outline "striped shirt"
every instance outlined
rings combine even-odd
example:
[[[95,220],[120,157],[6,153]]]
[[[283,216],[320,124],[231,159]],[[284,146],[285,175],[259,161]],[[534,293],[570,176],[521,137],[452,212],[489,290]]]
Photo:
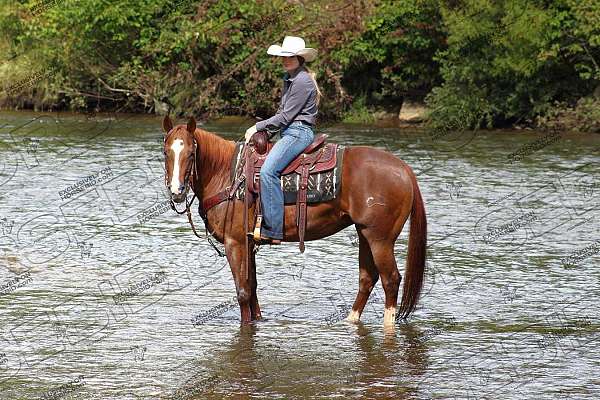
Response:
[[[276,114],[270,118],[257,122],[256,125],[257,132],[266,129],[273,130],[278,129],[285,130],[289,124],[295,121],[304,121],[314,126],[318,109],[317,110],[316,98],[317,94],[315,84],[304,66],[300,66],[290,73],[286,72],[283,79],[284,83],[282,95],[280,104]]]

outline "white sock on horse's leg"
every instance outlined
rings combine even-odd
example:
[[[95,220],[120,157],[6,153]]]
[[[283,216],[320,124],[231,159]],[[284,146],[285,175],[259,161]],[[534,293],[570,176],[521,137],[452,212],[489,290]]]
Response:
[[[352,310],[351,311],[347,317],[346,320],[352,322],[356,322],[360,320],[360,314],[358,311]]]
[[[393,307],[385,308],[384,313],[384,326],[388,326],[392,325],[392,327],[395,323],[396,312],[396,308],[394,305]]]

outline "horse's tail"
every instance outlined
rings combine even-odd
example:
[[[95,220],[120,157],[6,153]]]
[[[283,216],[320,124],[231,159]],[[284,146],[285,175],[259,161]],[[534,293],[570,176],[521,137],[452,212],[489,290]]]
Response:
[[[413,198],[410,222],[410,229],[408,245],[407,259],[401,303],[398,314],[400,318],[407,318],[414,310],[417,304],[422,289],[425,266],[427,238],[427,223],[424,205],[420,190],[414,174],[409,168],[413,189]]]

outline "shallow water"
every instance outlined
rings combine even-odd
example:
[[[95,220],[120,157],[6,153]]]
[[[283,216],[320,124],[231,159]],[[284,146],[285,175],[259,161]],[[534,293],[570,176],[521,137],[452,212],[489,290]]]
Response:
[[[414,315],[391,334],[383,331],[383,291],[378,283],[359,324],[343,322],[357,292],[358,278],[356,237],[353,226],[321,241],[309,242],[303,255],[294,243],[258,252],[259,297],[265,321],[241,328],[229,266],[206,242],[195,239],[185,219],[164,205],[160,118],[147,116],[0,113],[0,398],[168,399],[173,398],[383,398],[412,399],[447,398],[554,398],[595,399],[600,397],[599,364],[600,228],[600,137],[565,133],[555,136],[532,132],[455,132],[441,137],[405,129],[341,124],[325,129],[333,142],[381,147],[404,159],[417,173],[429,220],[428,262],[423,296]],[[240,138],[247,124],[220,122],[202,127],[230,139]],[[396,257],[402,274],[407,231],[396,242]],[[134,296],[126,290],[137,283],[143,289]],[[145,220],[149,208],[157,215]],[[80,193],[69,193],[79,183]]]

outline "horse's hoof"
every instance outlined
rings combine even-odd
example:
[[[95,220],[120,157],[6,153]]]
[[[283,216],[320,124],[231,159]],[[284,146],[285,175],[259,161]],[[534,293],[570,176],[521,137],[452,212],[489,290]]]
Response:
[[[352,310],[346,318],[346,321],[353,322],[359,322],[360,318],[359,312]]]

